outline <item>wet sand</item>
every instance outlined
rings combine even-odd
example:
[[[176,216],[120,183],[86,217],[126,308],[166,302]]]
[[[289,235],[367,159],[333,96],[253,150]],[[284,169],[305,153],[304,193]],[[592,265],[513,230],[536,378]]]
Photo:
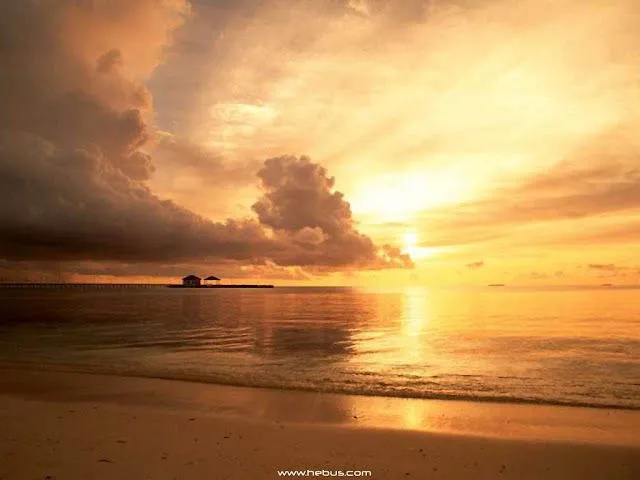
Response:
[[[279,469],[324,471],[328,474],[366,469],[376,479],[416,478],[483,479],[640,479],[640,412],[630,411],[444,401],[390,399],[227,387],[176,381],[2,368],[0,372],[0,479],[201,479],[277,479]]]

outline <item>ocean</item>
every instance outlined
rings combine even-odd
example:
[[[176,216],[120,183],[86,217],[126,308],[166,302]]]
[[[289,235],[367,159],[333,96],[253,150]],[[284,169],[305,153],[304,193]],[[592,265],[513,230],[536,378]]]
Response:
[[[268,289],[103,289],[79,288],[19,290],[0,288],[0,364],[188,380],[220,384],[381,396],[471,400],[640,409],[640,290],[620,288],[501,288],[435,289],[418,287],[396,289],[326,288],[280,288]]]

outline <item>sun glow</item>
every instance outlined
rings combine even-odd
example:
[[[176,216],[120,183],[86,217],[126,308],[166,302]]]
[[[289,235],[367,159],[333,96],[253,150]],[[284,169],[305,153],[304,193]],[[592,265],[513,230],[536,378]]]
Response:
[[[402,252],[410,256],[413,261],[432,257],[442,252],[444,249],[433,247],[423,247],[419,246],[419,236],[417,232],[413,231],[408,231],[403,236],[402,242],[404,246]]]
[[[637,143],[633,135],[639,123],[640,97],[637,92],[639,37],[637,33],[638,0],[563,0],[541,7],[537,0],[469,2],[379,2],[371,0],[350,0],[338,2],[265,2],[242,9],[198,9],[206,17],[190,40],[203,47],[202,53],[175,64],[172,76],[154,82],[168,91],[157,105],[185,105],[159,121],[166,124],[175,119],[179,129],[195,142],[204,142],[232,165],[248,163],[246,188],[237,194],[231,187],[213,201],[201,201],[206,180],[177,179],[167,174],[166,189],[181,201],[187,197],[195,212],[222,219],[221,204],[244,216],[260,193],[251,169],[258,170],[263,160],[287,154],[305,154],[326,169],[350,206],[358,229],[377,245],[396,246],[427,271],[440,273],[428,276],[447,283],[475,281],[488,270],[472,267],[491,257],[505,258],[504,273],[517,261],[514,269],[527,275],[539,268],[532,252],[547,245],[570,243],[574,228],[595,239],[582,215],[567,227],[562,210],[586,212],[592,208],[598,220],[606,207],[593,193],[577,196],[581,169],[608,172],[616,162],[632,172]],[[571,268],[562,255],[575,255],[577,265],[589,263],[576,253],[553,250],[549,255]],[[568,181],[538,182],[556,168]],[[612,210],[627,202],[617,195],[606,195]],[[578,207],[556,208],[564,197],[581,203]],[[418,278],[419,269],[397,273],[399,278]],[[212,25],[221,26],[217,36],[211,35]],[[538,233],[538,222],[545,221],[544,233]],[[373,271],[361,276],[374,283]],[[381,281],[389,281],[388,272],[380,272]],[[172,87],[176,81],[184,81],[182,89]]]
[[[455,171],[448,172],[426,171],[408,171],[400,174],[389,174],[371,178],[361,184],[356,186],[356,190],[350,195],[352,208],[355,213],[369,214],[379,221],[409,221],[419,212],[449,204],[458,203],[470,197],[471,187],[464,176],[458,176]]]

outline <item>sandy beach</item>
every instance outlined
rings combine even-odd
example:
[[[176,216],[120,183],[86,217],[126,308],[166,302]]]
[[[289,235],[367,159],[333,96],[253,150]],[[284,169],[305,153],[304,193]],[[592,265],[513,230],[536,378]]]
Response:
[[[529,479],[627,479],[640,478],[640,411],[592,409],[374,398],[216,386],[176,381],[2,368],[0,372],[0,410],[2,429],[0,436],[0,479],[266,479],[279,478],[278,470],[323,471],[327,474],[371,471],[370,478]]]

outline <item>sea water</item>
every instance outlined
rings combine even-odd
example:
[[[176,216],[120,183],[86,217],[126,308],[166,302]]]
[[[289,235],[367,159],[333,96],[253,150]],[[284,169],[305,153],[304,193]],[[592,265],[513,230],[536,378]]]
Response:
[[[60,289],[0,289],[0,362],[4,364],[179,379],[237,385],[385,396],[460,399],[640,409],[640,290],[619,288],[483,288],[437,289],[417,287],[393,290],[350,288],[196,289],[99,289],[73,287]]]

